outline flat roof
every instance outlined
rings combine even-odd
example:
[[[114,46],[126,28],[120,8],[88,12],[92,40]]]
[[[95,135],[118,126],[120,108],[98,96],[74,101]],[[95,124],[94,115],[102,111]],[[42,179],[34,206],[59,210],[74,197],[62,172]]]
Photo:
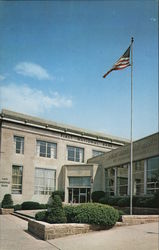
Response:
[[[36,125],[45,126],[45,130],[48,127],[55,129],[62,130],[61,132],[75,133],[80,136],[88,136],[92,137],[96,139],[100,139],[107,140],[113,143],[113,142],[124,143],[128,143],[131,141],[130,140],[123,138],[110,135],[103,133],[92,131],[85,129],[76,127],[69,125],[64,124],[55,122],[53,121],[47,120],[32,116],[20,113],[5,109],[2,109],[0,116],[0,119],[3,120],[11,119],[12,122],[21,121],[25,123],[27,125]]]

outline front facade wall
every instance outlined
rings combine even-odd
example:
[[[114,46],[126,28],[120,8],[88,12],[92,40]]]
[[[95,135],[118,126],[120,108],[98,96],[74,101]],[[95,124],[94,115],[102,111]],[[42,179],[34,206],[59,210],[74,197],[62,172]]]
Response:
[[[54,170],[56,173],[56,184],[55,189],[61,190],[65,190],[65,178],[64,174],[65,172],[62,168],[63,165],[70,164],[85,164],[88,159],[92,157],[92,152],[93,150],[105,152],[110,151],[110,147],[106,146],[106,145],[99,142],[90,143],[82,138],[78,138],[78,142],[75,138],[70,137],[66,134],[59,134],[59,133],[35,128],[23,125],[18,124],[14,124],[10,122],[3,122],[1,129],[1,147],[0,176],[0,202],[3,198],[4,194],[11,193],[13,200],[15,204],[20,203],[24,201],[37,201],[41,203],[45,203],[48,201],[49,195],[41,195],[35,194],[35,172],[37,172],[40,181],[40,175],[52,173],[48,170]],[[57,147],[57,154],[55,158],[41,157],[37,156],[37,140],[52,143],[56,143]],[[83,162],[76,162],[67,160],[67,146],[76,147],[84,149],[84,158]],[[16,148],[14,140],[16,136],[24,138],[24,153],[16,153]],[[12,185],[12,180],[19,178],[18,182],[22,181],[22,193],[12,193],[13,186]],[[43,169],[48,171],[40,171],[35,169]],[[13,171],[13,165],[14,167],[14,174]],[[20,190],[20,185],[18,186]]]

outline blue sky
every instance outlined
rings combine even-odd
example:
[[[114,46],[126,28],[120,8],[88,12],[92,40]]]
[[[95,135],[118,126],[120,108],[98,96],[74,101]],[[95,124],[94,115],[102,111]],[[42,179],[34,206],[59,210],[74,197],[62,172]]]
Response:
[[[130,138],[130,67],[120,71],[111,72],[104,80],[102,77],[128,48],[132,36],[134,37],[133,54],[134,65],[133,70],[134,97],[133,102],[133,138],[137,139],[158,131],[158,11],[158,2],[154,0],[105,1],[0,1],[0,60],[1,64],[0,71],[0,109],[5,108],[55,121],[126,138]]]

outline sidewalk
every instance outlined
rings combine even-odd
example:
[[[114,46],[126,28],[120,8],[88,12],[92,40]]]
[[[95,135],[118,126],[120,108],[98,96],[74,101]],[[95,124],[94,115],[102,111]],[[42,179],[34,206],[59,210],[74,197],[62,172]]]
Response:
[[[88,233],[88,234],[69,236],[64,238],[60,238],[48,241],[48,242],[37,239],[31,235],[27,231],[27,221],[25,221],[12,215],[0,215],[0,250],[31,250],[29,249],[38,250],[151,250],[159,250],[158,233],[158,223],[153,223],[138,225],[131,226],[115,227],[109,230]]]
[[[25,221],[12,215],[0,215],[0,250],[44,250],[42,249],[49,250],[57,250],[57,248],[51,245],[47,242],[37,239],[33,236],[28,233],[27,231],[28,223]]]

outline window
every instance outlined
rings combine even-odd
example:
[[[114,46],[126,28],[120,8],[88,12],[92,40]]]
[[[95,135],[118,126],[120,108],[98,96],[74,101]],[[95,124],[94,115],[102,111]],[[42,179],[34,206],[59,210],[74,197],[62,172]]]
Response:
[[[24,154],[24,137],[14,136],[15,150],[17,154]]]
[[[55,192],[56,184],[56,170],[47,169],[39,168],[35,168],[35,185],[34,190],[35,194],[46,195],[50,195],[54,190]]]
[[[125,196],[128,195],[128,165],[126,164],[127,165],[123,165],[119,167],[117,167],[117,195],[121,196]]]
[[[92,150],[92,157],[93,157],[104,154],[104,152],[95,150]]]
[[[140,161],[138,161],[133,163],[133,194],[136,195],[144,195],[144,160]]]
[[[22,194],[22,180],[23,168],[24,167],[20,166],[13,165],[12,168],[12,194]]]
[[[147,162],[147,194],[151,194],[157,191],[158,189],[159,191],[159,157],[155,157],[155,158],[148,159]]]
[[[115,195],[115,169],[113,168],[108,168],[110,169],[106,169],[105,172],[105,190],[108,195],[113,196]]]
[[[67,148],[68,158],[66,158],[70,161],[80,162],[84,162],[84,149],[82,148],[75,147],[71,146],[67,146]]]
[[[89,186],[87,187],[91,186],[91,178],[89,177],[69,177],[69,187],[80,187],[78,186],[84,187]]]
[[[37,140],[37,156],[45,157],[50,158],[57,158],[57,144],[55,143],[48,142]]]

